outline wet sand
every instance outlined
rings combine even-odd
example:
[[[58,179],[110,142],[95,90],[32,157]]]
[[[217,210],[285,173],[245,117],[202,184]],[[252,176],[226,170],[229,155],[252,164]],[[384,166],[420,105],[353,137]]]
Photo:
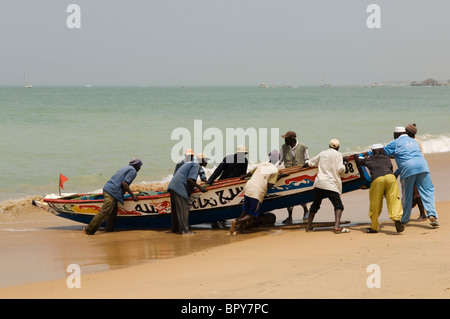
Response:
[[[38,208],[25,206],[20,211],[0,214],[0,249],[2,257],[0,268],[0,298],[224,298],[450,298],[450,257],[446,248],[450,244],[449,223],[450,195],[448,191],[450,172],[446,165],[450,162],[450,153],[427,155],[436,192],[437,207],[441,227],[434,229],[426,222],[411,222],[403,234],[397,234],[392,222],[388,220],[386,210],[381,214],[382,228],[378,234],[366,234],[367,222],[368,190],[360,190],[342,195],[345,208],[343,219],[352,221],[349,227],[351,233],[335,235],[327,228],[307,233],[302,229],[291,227],[264,228],[233,237],[225,229],[213,230],[207,227],[195,227],[196,234],[191,236],[171,234],[168,230],[136,230],[107,233],[100,232],[94,236],[83,236],[80,224],[59,218]],[[81,268],[81,288],[68,289],[66,267],[71,264],[78,264]],[[381,272],[381,288],[367,288],[367,267],[373,264],[379,265]],[[316,218],[317,221],[333,221],[332,206],[325,201]],[[278,223],[286,217],[286,210],[275,211]],[[293,217],[298,220],[301,216],[301,207],[296,207]],[[415,207],[412,216],[416,217],[419,211]]]

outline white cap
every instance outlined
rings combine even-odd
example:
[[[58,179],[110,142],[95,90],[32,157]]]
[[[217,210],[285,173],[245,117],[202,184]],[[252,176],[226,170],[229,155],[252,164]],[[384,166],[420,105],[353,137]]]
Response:
[[[329,147],[336,149],[340,147],[340,143],[338,139],[331,139],[330,144],[329,142]]]
[[[402,133],[406,132],[405,129],[405,127],[397,126],[399,127],[395,127],[394,129],[394,133]]]
[[[374,150],[375,149],[379,149],[383,148],[383,145],[381,144],[375,144],[373,145],[372,145],[371,149]]]

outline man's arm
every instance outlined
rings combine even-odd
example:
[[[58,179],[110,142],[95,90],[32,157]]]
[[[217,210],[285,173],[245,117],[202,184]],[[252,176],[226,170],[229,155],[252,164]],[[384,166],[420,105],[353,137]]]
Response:
[[[240,177],[240,180],[243,180],[253,175],[251,174],[253,173],[249,172],[244,175]]]
[[[282,173],[280,172],[277,177],[277,181],[284,177],[286,177],[290,175],[290,173]]]
[[[226,166],[226,162],[225,164],[223,160],[215,170],[206,183],[212,185],[215,180],[219,177],[225,168]]]
[[[206,175],[204,170],[203,167],[200,167],[199,172],[199,176],[201,181],[206,183],[207,181]]]
[[[122,186],[126,191],[127,192],[132,196],[133,201],[138,201],[138,196],[132,192],[132,190],[130,188],[128,183],[124,181],[122,181]]]
[[[188,177],[187,182],[194,187],[198,188],[201,192],[206,192],[206,187],[204,186],[198,185],[196,181],[190,178],[189,179]]]

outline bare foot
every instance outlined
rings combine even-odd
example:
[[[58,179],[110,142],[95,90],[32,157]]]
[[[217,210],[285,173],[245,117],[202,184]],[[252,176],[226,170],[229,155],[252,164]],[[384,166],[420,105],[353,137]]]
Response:
[[[236,230],[235,232],[236,227],[236,223],[237,223],[235,219],[234,221],[233,219],[232,224],[229,230],[229,231],[231,235],[236,235]]]

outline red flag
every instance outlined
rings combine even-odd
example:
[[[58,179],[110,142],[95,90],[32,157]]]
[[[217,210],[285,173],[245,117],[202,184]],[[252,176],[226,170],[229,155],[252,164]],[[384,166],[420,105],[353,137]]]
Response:
[[[59,185],[61,189],[65,189],[63,187],[63,184],[69,179],[60,173]]]

